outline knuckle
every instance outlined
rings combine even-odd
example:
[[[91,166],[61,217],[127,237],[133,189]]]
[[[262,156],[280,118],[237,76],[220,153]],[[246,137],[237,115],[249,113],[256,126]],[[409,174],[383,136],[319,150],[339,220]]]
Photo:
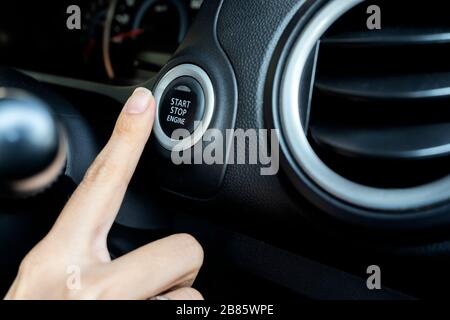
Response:
[[[21,262],[19,268],[19,273],[24,274],[29,274],[33,272],[34,269],[35,271],[36,265],[35,260],[32,255],[28,254],[28,255],[24,257],[24,258]]]
[[[147,121],[136,121],[136,119],[132,117],[122,115],[117,122],[114,130],[112,135],[113,139],[121,140],[123,143],[127,144],[136,145],[137,142],[141,142],[146,141],[150,133],[151,127],[149,126]]]
[[[40,254],[36,249],[34,249],[28,253],[21,262],[19,266],[18,273],[29,278],[39,277],[41,272],[44,272],[45,266],[43,266],[45,260],[43,258]]]
[[[179,239],[178,240],[183,244],[183,249],[193,262],[196,269],[200,269],[203,264],[204,256],[204,251],[201,245],[192,235],[186,234],[179,234],[175,236]]]
[[[117,174],[120,170],[119,171],[117,167],[112,161],[108,161],[101,156],[96,159],[96,160],[92,166],[88,170],[83,180],[84,183],[90,185],[95,183],[99,183],[101,184],[110,181],[112,177]]]
[[[124,137],[134,133],[136,130],[136,121],[134,121],[130,118],[125,116],[121,116],[123,117],[120,117],[117,123],[113,134],[117,136]]]

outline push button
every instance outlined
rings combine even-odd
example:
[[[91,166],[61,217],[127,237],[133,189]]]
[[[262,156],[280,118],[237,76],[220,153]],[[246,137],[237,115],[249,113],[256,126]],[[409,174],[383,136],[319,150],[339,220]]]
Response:
[[[211,126],[213,119],[215,107],[215,94],[213,84],[207,73],[201,67],[191,64],[181,64],[171,69],[158,81],[153,89],[154,94],[157,104],[157,115],[154,126],[154,133],[160,145],[167,150],[172,151],[186,150],[191,148],[202,140],[203,136]],[[185,129],[191,135],[181,138],[172,139],[174,132],[178,129]]]
[[[186,129],[192,134],[196,128],[196,124],[203,119],[205,111],[205,96],[202,87],[197,80],[188,76],[183,76],[170,83],[162,95],[160,106],[159,119],[163,132],[169,137],[178,129]]]

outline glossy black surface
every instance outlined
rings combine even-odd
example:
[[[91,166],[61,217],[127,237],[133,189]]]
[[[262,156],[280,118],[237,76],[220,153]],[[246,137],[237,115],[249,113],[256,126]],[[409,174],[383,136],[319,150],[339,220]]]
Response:
[[[0,89],[0,181],[11,181],[24,179],[40,173],[48,167],[53,161],[56,156],[60,143],[60,133],[55,119],[49,106],[44,102],[24,91],[20,91],[16,89]]]

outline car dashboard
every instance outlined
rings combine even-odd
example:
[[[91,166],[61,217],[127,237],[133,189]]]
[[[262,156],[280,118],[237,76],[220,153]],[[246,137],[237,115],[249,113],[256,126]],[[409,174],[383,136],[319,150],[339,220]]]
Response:
[[[449,278],[450,179],[448,165],[450,145],[448,104],[450,35],[446,10],[438,10],[443,2],[435,0],[406,7],[387,0],[373,1],[383,12],[381,30],[370,18],[374,3],[363,0],[203,0],[101,0],[15,1],[0,3],[0,88],[20,88],[48,103],[65,132],[68,143],[67,162],[62,175],[35,193],[20,195],[4,192],[2,165],[0,156],[0,292],[4,291],[13,278],[21,259],[46,233],[112,132],[116,118],[131,93],[140,85],[153,91],[158,105],[155,130],[148,143],[107,243],[113,259],[147,243],[178,231],[193,234],[205,248],[205,265],[197,284],[208,299],[255,298],[280,300],[319,299],[393,299],[440,298],[448,290]],[[193,119],[173,115],[174,110],[187,113],[186,102],[161,110],[172,102],[188,98],[199,104],[193,117],[207,126],[191,126],[182,151],[207,148],[213,139],[203,139],[211,127],[215,133],[245,132],[240,144],[224,138],[218,152],[225,156],[221,161],[175,164],[172,158],[177,139],[170,139],[171,132]],[[261,133],[273,144],[279,172],[263,175],[267,166],[237,153],[256,149],[246,141]],[[382,270],[383,290],[368,290],[366,281],[374,264]]]

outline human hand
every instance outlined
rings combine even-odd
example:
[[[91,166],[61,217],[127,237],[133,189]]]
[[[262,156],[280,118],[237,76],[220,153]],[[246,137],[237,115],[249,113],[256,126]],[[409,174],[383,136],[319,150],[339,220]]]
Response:
[[[152,299],[150,298],[177,300],[202,300],[201,294],[191,287],[203,263],[203,251],[198,242],[189,235],[175,235],[147,245],[111,262],[107,246],[107,236],[121,205],[128,186],[151,132],[155,116],[155,101],[149,90],[140,88],[129,99],[120,115],[110,140],[88,171],[82,182],[66,205],[50,232],[22,261],[18,274],[5,299]]]

